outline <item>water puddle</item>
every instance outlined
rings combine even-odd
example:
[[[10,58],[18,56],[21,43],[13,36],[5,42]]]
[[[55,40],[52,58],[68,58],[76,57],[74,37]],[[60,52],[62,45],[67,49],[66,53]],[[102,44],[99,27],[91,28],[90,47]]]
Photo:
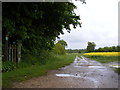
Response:
[[[86,68],[88,68],[88,66],[76,66],[78,65],[74,66],[75,67]]]
[[[77,78],[82,76],[70,74],[56,74],[56,76],[61,77],[76,77]]]
[[[85,64],[87,65],[83,64],[85,65],[75,65],[74,67],[86,68],[97,69],[105,69],[105,67],[99,65],[95,66],[97,65],[91,65]]]
[[[99,66],[88,66],[89,68],[98,69],[105,69],[105,67]]]

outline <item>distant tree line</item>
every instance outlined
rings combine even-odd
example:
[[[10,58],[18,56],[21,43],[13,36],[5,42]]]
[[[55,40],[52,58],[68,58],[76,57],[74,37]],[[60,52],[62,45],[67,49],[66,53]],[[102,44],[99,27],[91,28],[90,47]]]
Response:
[[[106,47],[100,48],[90,51],[89,51],[86,49],[67,49],[66,52],[69,53],[80,53],[93,52],[120,52],[120,46],[113,46],[111,47]]]
[[[88,42],[87,45],[88,43],[86,50],[86,52],[119,52],[120,50],[120,46],[119,45],[117,46],[106,47],[95,49],[96,45],[94,42]]]
[[[120,52],[120,46],[114,46],[110,47],[106,47],[95,49],[95,52]]]
[[[67,49],[66,52],[69,53],[83,53],[87,51],[84,49]]]

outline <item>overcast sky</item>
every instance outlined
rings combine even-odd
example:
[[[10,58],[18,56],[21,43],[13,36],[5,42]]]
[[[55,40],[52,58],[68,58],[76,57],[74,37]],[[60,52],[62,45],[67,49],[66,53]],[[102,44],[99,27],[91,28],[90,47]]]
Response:
[[[118,44],[118,1],[120,1],[120,0],[86,0],[86,4],[82,4],[79,0],[78,1],[74,1],[74,3],[77,7],[77,9],[75,11],[77,15],[80,15],[81,20],[82,24],[82,28],[78,27],[75,29],[71,28],[71,33],[68,33],[65,29],[64,31],[64,35],[60,35],[60,39],[61,39],[65,40],[68,44],[67,50],[68,49],[83,49],[87,47],[87,43],[88,41],[93,42],[95,42],[96,46],[96,48],[108,46],[117,46]]]

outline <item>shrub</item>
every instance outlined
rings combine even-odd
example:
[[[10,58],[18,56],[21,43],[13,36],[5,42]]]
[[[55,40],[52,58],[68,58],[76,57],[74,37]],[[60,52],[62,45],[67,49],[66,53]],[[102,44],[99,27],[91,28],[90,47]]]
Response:
[[[16,68],[16,64],[10,61],[5,61],[7,62],[3,62],[2,65],[2,72],[8,72],[15,69]]]
[[[63,55],[65,54],[65,50],[63,46],[61,44],[57,43],[53,49],[53,52],[54,54]]]

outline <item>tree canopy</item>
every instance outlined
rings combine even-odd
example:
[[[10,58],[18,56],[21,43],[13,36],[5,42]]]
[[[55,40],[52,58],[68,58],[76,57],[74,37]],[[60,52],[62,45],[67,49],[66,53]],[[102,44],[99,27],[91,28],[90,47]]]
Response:
[[[65,50],[63,46],[59,43],[56,43],[53,49],[53,52],[54,54],[63,55],[65,54]]]
[[[96,44],[93,42],[88,42],[87,51],[89,52],[93,52],[95,49]]]
[[[64,50],[66,46],[68,46],[66,41],[62,40],[60,40],[56,43],[60,43],[64,48]]]
[[[71,31],[70,26],[72,24],[75,29],[79,24],[81,27],[80,20],[80,16],[77,16],[74,11],[75,8],[76,10],[76,6],[73,3],[69,2],[29,2],[3,2],[2,5],[3,13],[2,11],[3,21],[3,27],[2,25],[3,31],[3,45],[5,42],[5,36],[7,32],[9,36],[9,43],[17,42],[21,42],[24,48],[33,52],[33,51],[45,49],[43,50],[50,50],[54,45],[55,38],[59,36],[60,34],[64,34],[63,32],[63,28],[64,28],[69,32]]]

